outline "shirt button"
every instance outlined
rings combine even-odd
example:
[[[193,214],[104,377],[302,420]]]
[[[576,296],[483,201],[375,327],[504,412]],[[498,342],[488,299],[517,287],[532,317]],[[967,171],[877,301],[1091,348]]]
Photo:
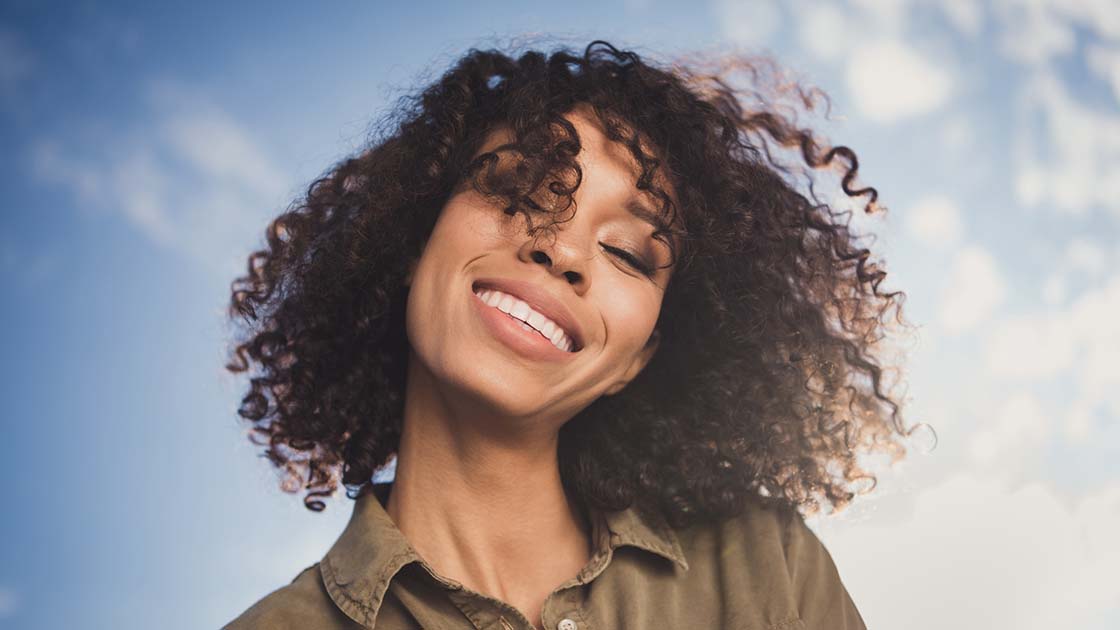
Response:
[[[576,622],[568,618],[563,618],[557,625],[557,630],[579,630]]]

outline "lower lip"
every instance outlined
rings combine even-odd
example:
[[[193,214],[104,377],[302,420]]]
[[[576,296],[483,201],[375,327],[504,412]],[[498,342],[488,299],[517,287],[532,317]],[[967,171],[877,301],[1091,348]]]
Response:
[[[546,361],[558,361],[569,360],[578,353],[564,351],[554,345],[547,339],[534,330],[527,330],[521,321],[494,307],[489,306],[476,294],[472,290],[473,301],[483,321],[492,334],[516,352],[530,359]]]

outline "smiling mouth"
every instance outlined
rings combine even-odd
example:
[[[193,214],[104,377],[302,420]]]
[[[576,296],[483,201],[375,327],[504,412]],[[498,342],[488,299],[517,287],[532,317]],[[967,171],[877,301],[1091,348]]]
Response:
[[[513,319],[517,320],[525,329],[536,333],[560,350],[570,353],[578,352],[580,348],[572,336],[565,330],[548,317],[535,310],[518,297],[487,286],[475,286],[474,292],[485,304],[502,312]]]

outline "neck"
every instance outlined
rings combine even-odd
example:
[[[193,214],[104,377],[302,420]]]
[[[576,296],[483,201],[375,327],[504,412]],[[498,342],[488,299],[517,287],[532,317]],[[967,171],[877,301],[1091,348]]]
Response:
[[[496,419],[436,390],[434,380],[413,356],[410,365],[405,409],[395,480],[385,509],[418,553],[437,573],[461,582],[467,587],[519,607],[534,624],[540,624],[540,604],[552,589],[575,575],[589,559],[590,529],[579,509],[568,499],[561,482],[557,455],[558,427],[550,429],[526,419]]]

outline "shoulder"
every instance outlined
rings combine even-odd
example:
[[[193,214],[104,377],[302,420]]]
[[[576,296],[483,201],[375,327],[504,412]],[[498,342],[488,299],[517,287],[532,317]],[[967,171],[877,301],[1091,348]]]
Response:
[[[841,579],[830,553],[796,509],[776,503],[752,499],[738,516],[682,528],[677,533],[689,564],[702,564],[701,572],[714,572],[755,600],[769,600],[777,610],[788,610],[783,615],[798,619],[807,630],[819,628],[864,630],[865,626]]]
[[[776,571],[784,572],[787,568],[787,552],[791,545],[795,548],[802,547],[808,529],[796,511],[784,506],[751,499],[738,515],[718,520],[704,521],[676,530],[683,549],[690,560],[694,557],[701,560],[711,557],[772,574]]]
[[[282,630],[286,629],[317,630],[358,627],[336,607],[323,586],[318,562],[301,571],[289,584],[266,595],[225,626],[222,630]]]

